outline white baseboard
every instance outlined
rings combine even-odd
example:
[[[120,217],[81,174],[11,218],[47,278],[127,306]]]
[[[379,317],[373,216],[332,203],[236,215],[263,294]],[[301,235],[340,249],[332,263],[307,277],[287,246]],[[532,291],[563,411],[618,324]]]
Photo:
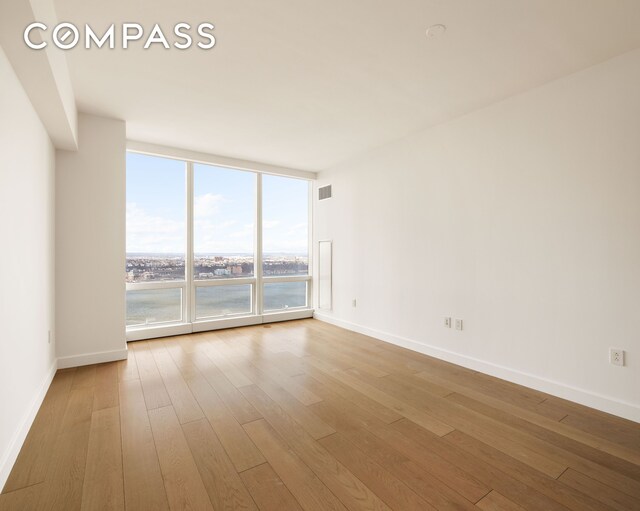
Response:
[[[126,360],[128,351],[125,345],[124,349],[92,353],[63,357],[59,357],[57,367],[60,369],[83,366],[86,365],[103,363],[120,360]]]
[[[314,317],[319,320],[427,355],[493,376],[590,407],[605,412],[640,423],[640,406],[616,399],[528,373],[519,371],[478,359],[446,350],[410,339],[398,336],[332,317],[326,314],[315,312]]]
[[[15,433],[6,451],[0,461],[0,490],[4,487],[24,442],[53,379],[57,369],[57,360],[54,360],[37,393],[34,397],[27,412],[23,418],[19,428]]]

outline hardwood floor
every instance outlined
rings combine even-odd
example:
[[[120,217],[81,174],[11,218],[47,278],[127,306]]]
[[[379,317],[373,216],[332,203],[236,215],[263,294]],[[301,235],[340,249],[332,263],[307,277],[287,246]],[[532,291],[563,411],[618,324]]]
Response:
[[[314,320],[298,321],[129,343],[129,360],[57,372],[0,498],[0,510],[252,510],[271,511],[304,510],[396,511],[640,510],[640,425]]]

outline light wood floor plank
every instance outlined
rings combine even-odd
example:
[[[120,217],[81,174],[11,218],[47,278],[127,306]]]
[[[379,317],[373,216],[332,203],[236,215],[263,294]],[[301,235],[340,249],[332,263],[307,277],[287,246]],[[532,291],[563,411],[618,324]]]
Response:
[[[551,477],[556,478],[568,468],[568,464],[554,459],[552,447],[532,437],[521,434],[515,430],[481,414],[469,410],[443,398],[423,392],[418,395],[406,392],[409,386],[400,384],[384,378],[373,379],[363,374],[350,370],[350,374],[354,374],[360,379],[382,392],[387,393],[400,401],[406,402],[418,407],[422,404],[423,409],[428,411],[430,415],[453,426],[484,442],[491,444],[506,454],[514,457]],[[413,422],[419,423],[409,416]]]
[[[37,510],[41,492],[45,483],[39,483],[9,492],[0,494],[0,511],[13,511],[30,510]]]
[[[304,373],[304,370],[301,358],[288,351],[277,351],[270,355],[267,359],[271,364],[275,365],[278,369],[289,377],[294,377]],[[269,345],[266,343],[265,347]],[[262,341],[263,344],[266,341]]]
[[[504,402],[458,386],[450,381],[451,387],[476,401],[503,412],[497,420],[505,425],[509,425],[512,436],[520,436],[524,434],[545,441],[541,444],[537,444],[538,448],[544,451],[546,456],[568,464],[573,468],[621,491],[640,499],[640,483],[636,478],[627,476],[627,469],[630,465],[633,472],[640,467],[627,460],[615,460],[616,456],[610,452],[610,443],[601,450],[602,444],[591,436],[579,431],[547,418]],[[420,373],[421,378],[433,379],[433,376]],[[483,406],[482,412],[492,414]],[[467,402],[464,406],[478,407]],[[626,462],[624,468],[620,467],[620,462]],[[455,395],[450,395],[446,399],[451,400]],[[514,417],[519,420],[515,422],[510,417]],[[601,451],[601,455],[597,455],[597,451]]]
[[[148,411],[149,416],[169,504],[172,511],[186,509],[209,511],[213,509],[205,487],[201,478],[173,407],[169,406]]]
[[[570,465],[579,467],[594,477],[617,481],[624,484],[622,477],[640,480],[640,467],[610,454],[581,443],[549,429],[537,425],[498,409],[494,408],[469,397],[455,393],[448,396],[447,399],[489,416],[502,423],[514,427],[519,431],[525,432],[554,446],[556,454],[565,458]],[[611,483],[616,486],[615,482]]]
[[[183,350],[188,353],[194,353],[198,351],[208,344],[210,335],[210,332],[202,332],[189,335],[176,336],[175,339],[180,345]]]
[[[270,366],[261,360],[252,360],[252,365],[260,371],[264,376],[283,388],[303,405],[309,405],[321,401],[319,397],[307,389],[298,385],[294,381],[294,380],[274,367]]]
[[[591,435],[608,440],[625,448],[640,454],[640,432],[631,427],[627,421],[617,420],[613,418],[604,418],[600,415],[593,416],[591,414],[576,410],[571,412],[561,420],[562,423],[585,432]]]
[[[244,386],[251,385],[253,382],[231,363],[226,353],[227,349],[223,342],[210,342],[208,348],[204,350],[204,351],[230,382],[237,388]]]
[[[259,419],[261,416],[258,411],[254,408],[224,374],[216,364],[216,355],[205,348],[202,351],[195,354],[193,359],[194,363],[227,406],[238,422],[241,424]]]
[[[249,491],[260,511],[301,511],[302,509],[289,490],[267,462],[258,466],[243,472],[240,475],[245,485]]]
[[[476,478],[488,487],[494,489],[514,502],[528,509],[538,509],[547,511],[565,511],[569,508],[513,477],[507,472],[503,471],[481,458],[475,456],[442,438],[433,435],[410,421],[404,419],[393,424],[392,427],[398,430],[403,436],[411,441],[421,445],[433,453],[473,474]]]
[[[110,408],[104,408],[93,412],[92,417],[82,497],[82,511],[113,511],[124,510],[125,503],[124,499],[123,476],[119,408],[117,406]],[[114,377],[117,377],[116,365],[113,365]]]
[[[640,450],[640,445],[638,437],[637,423],[605,412],[586,407],[558,397],[552,396],[548,396],[543,404],[545,404],[558,410],[558,414],[577,416],[599,425],[598,429],[605,438],[609,437],[608,433],[610,429],[614,429],[623,436],[632,440],[630,447],[636,450]],[[593,432],[595,435],[596,431],[594,428]]]
[[[400,509],[410,511],[431,511],[436,509],[419,496],[399,479],[380,465],[372,461],[361,451],[338,433],[336,433],[320,440],[320,444],[324,447],[339,461],[344,465],[357,477],[370,488],[392,509]]]
[[[328,488],[350,509],[386,511],[390,508],[380,499],[343,465],[339,462],[323,447],[316,441],[257,386],[251,386],[242,388],[243,393],[262,414],[269,423],[286,441],[306,465],[310,467]],[[267,458],[269,462],[273,465],[272,461]]]
[[[314,358],[319,359],[331,364],[341,365],[343,369],[352,368],[356,368],[361,371],[374,377],[381,377],[389,374],[389,366],[385,363],[384,359],[372,360],[368,359],[362,351],[347,348],[343,345],[336,345],[330,346],[316,345],[309,350]],[[385,366],[386,370],[380,368]]]
[[[305,511],[321,510],[346,511],[345,507],[314,473],[289,447],[286,443],[263,418],[243,426],[254,442],[259,447],[271,466],[286,485]]]
[[[387,407],[427,429],[440,436],[446,435],[455,429],[448,424],[425,412],[377,388],[370,383],[376,380],[372,378],[366,381],[353,375],[353,373],[342,371],[334,373],[337,379],[359,392]]]
[[[403,482],[434,507],[452,509],[473,509],[472,503],[477,501],[489,492],[490,488],[468,473],[417,443],[409,440],[386,424],[376,425],[372,419],[367,417],[355,408],[347,408],[349,412],[345,413],[344,409],[327,400],[312,406],[314,411],[339,431],[339,433],[359,449],[374,462],[382,466]],[[430,433],[435,438],[440,438]]]
[[[525,509],[511,501],[494,490],[475,505],[483,511],[525,511]]]
[[[85,387],[91,387],[95,385],[95,378],[97,369],[97,365],[85,365],[77,368],[75,372],[75,376],[73,380],[72,388],[75,389]]]
[[[38,509],[45,511],[68,511],[79,510],[81,506],[83,485],[91,423],[91,418],[93,406],[93,386],[83,386],[73,388],[70,393],[65,414],[41,492]]]
[[[266,462],[259,450],[249,438],[243,428],[236,420],[217,394],[199,372],[195,369],[190,373],[186,373],[186,378],[189,387],[198,402],[206,417],[224,446],[236,469],[240,472]]]
[[[116,362],[101,364],[96,366],[95,386],[94,397],[94,411],[118,406],[118,366]]]
[[[181,425],[202,479],[211,501],[215,510],[233,511],[252,510],[257,509],[253,500],[247,491],[234,466],[210,425],[205,419]]]
[[[196,420],[202,419],[204,416],[201,409],[185,381],[180,371],[176,366],[166,349],[161,343],[155,343],[152,353],[157,365],[177,416],[181,424]]]
[[[323,391],[330,392],[332,396],[337,396],[346,400],[363,409],[383,422],[390,423],[400,420],[403,416],[396,412],[361,393],[342,383],[338,380],[308,364],[305,368],[306,374],[300,375],[293,378],[302,385],[311,385],[311,388],[318,389],[314,391],[319,395],[324,398]]]
[[[335,430],[324,422],[303,405],[282,387],[271,380],[261,371],[251,364],[243,364],[242,368],[245,373],[249,375],[253,382],[260,388],[291,417],[303,427],[315,440],[329,435],[335,433]],[[291,380],[295,383],[295,377]]]
[[[139,374],[134,350],[129,349],[127,359],[118,361],[118,381],[125,381],[139,379]]]
[[[596,511],[607,508],[588,496],[569,487],[553,478],[546,477],[541,473],[490,446],[479,441],[459,431],[455,431],[445,437],[445,439],[471,454],[486,461],[511,476],[568,508],[577,511]]]
[[[429,382],[424,379],[417,378],[414,374],[407,375],[407,374],[400,375],[392,374],[384,378],[387,380],[404,387],[406,391],[414,395],[419,400],[425,391],[430,396],[446,397],[452,394],[452,390],[448,387],[439,385]]]
[[[155,445],[145,403],[140,380],[127,380],[120,383],[120,412],[122,443],[125,498],[127,510],[152,511],[165,511],[169,508]]]
[[[154,359],[149,349],[147,340],[129,343],[129,349],[133,351],[135,355],[139,374],[144,394],[145,403],[148,410],[171,405],[171,400],[165,386]]]
[[[614,509],[621,511],[632,511],[637,510],[640,506],[640,501],[611,487],[570,468],[557,479],[564,484],[571,487],[580,492],[593,498]]]
[[[608,441],[562,423],[545,417],[492,396],[486,395],[473,389],[458,385],[455,381],[450,378],[444,379],[429,373],[419,373],[418,376],[429,381],[434,381],[448,386],[455,391],[491,405],[533,423],[559,433],[572,439],[626,460],[635,465],[640,465],[640,458],[635,452]]]
[[[567,416],[567,411],[563,407],[558,405],[552,401],[547,397],[545,400],[538,404],[528,409],[533,412],[548,418],[555,421],[560,421]]]

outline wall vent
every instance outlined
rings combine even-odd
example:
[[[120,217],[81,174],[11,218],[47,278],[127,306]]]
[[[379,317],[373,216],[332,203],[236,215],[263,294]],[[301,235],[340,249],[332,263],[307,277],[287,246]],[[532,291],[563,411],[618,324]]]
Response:
[[[318,189],[319,196],[319,200],[323,200],[328,199],[332,197],[332,189],[331,185],[327,185],[319,188]]]

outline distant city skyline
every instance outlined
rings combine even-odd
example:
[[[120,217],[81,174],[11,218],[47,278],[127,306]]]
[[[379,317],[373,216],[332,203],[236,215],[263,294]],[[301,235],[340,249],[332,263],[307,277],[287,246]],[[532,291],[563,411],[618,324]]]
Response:
[[[127,152],[127,253],[152,254],[183,254],[186,243],[186,213],[185,162]],[[255,186],[257,174],[209,165],[194,164],[194,253],[204,255],[229,255],[252,254],[254,250]],[[269,175],[263,175],[263,253],[308,255],[308,181]]]
[[[243,257],[253,257],[255,252],[194,252],[194,257],[234,256]],[[126,255],[139,256],[178,257],[184,257],[185,253],[184,251],[178,252],[131,252],[127,251]],[[287,256],[289,257],[294,256],[303,258],[307,258],[308,256],[307,252],[263,252],[263,256]]]
[[[155,254],[131,253],[127,255],[125,269],[127,282],[182,280],[186,278],[185,270],[187,263],[183,254]],[[220,254],[216,255],[196,255],[193,259],[193,279],[202,280],[253,276],[255,259],[253,255],[235,255]],[[264,256],[262,266],[262,271],[264,276],[308,275],[308,257],[290,254],[277,256]]]

